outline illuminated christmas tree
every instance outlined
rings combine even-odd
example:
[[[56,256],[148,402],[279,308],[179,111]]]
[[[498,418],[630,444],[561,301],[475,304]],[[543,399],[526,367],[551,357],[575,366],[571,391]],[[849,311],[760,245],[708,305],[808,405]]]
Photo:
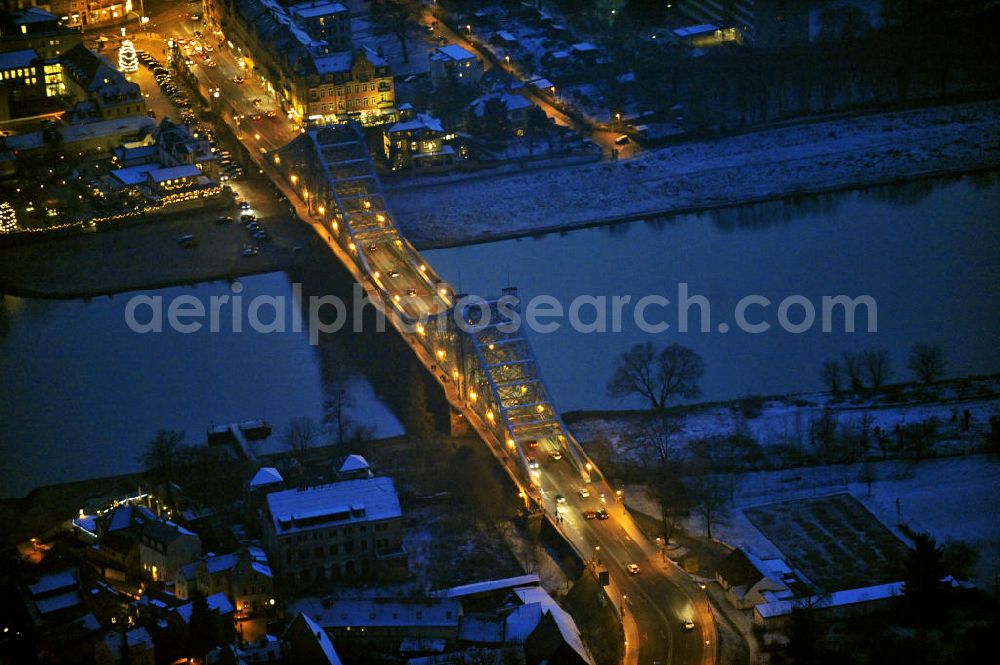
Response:
[[[16,230],[17,223],[15,209],[7,202],[2,202],[0,205],[0,233],[10,233]]]
[[[118,66],[121,72],[130,73],[137,71],[138,65],[136,50],[131,40],[123,39],[119,51],[119,55]]]

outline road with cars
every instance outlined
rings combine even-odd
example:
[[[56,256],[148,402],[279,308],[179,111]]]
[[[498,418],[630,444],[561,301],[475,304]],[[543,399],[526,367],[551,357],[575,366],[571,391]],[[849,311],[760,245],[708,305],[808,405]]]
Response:
[[[663,557],[662,553],[640,531],[605,481],[589,484],[589,496],[581,495],[581,476],[568,459],[554,459],[559,443],[544,439],[532,451],[539,467],[532,471],[544,497],[544,507],[559,528],[597,570],[607,570],[611,584],[609,594],[615,600],[628,639],[626,663],[714,663],[717,649],[714,622],[706,595],[689,576]],[[172,15],[155,16],[157,26],[171,25],[169,34],[153,33],[144,38],[151,52],[173,38],[186,57],[202,91],[249,150],[262,153],[279,148],[300,134],[300,128],[285,115],[277,99],[239,65],[239,54],[219,36],[194,35],[206,29],[200,22],[185,20],[175,7]],[[396,298],[396,307],[411,317],[441,310],[442,305],[433,285],[407,257],[410,252],[397,241],[367,244],[359,248],[370,266],[372,278]],[[244,197],[275,197],[265,187],[246,192]],[[606,510],[606,519],[597,518],[601,510]],[[594,511],[593,519],[587,519],[587,511]]]

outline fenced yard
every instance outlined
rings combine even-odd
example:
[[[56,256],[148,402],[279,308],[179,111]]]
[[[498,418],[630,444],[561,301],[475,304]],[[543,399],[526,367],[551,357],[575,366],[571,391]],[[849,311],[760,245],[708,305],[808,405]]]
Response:
[[[900,580],[907,553],[906,546],[859,501],[849,494],[837,494],[824,497],[786,501],[745,509],[746,516],[783,554],[791,566],[805,575],[818,592],[827,592],[896,581]]]

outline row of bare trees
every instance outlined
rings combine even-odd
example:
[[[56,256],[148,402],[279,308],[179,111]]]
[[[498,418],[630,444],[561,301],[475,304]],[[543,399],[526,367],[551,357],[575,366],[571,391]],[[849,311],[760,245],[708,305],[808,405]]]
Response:
[[[860,392],[866,389],[879,390],[893,377],[889,351],[885,349],[870,349],[856,353],[844,353],[840,360],[828,360],[823,363],[821,370],[821,377],[825,386],[833,393],[839,393],[846,390]],[[938,344],[916,343],[911,347],[907,365],[916,380],[926,385],[932,384],[944,377],[947,365],[944,349]]]

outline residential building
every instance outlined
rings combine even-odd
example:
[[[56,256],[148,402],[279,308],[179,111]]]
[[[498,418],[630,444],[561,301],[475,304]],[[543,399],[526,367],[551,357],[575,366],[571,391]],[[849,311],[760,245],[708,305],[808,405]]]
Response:
[[[373,473],[367,461],[363,456],[356,454],[350,454],[344,460],[337,471],[339,479],[344,480],[373,477]]]
[[[487,109],[491,102],[498,108],[504,109],[505,116],[513,132],[518,135],[522,135],[527,123],[528,110],[534,106],[533,102],[521,95],[498,92],[481,96],[469,104],[469,119],[481,120],[487,113]]]
[[[748,609],[771,600],[791,598],[793,594],[788,585],[798,580],[792,570],[780,559],[761,560],[741,549],[737,548],[721,563],[716,572],[716,579],[731,604],[738,609]]]
[[[140,10],[141,0],[69,0],[69,12],[67,16],[67,25],[78,26],[84,29],[105,26],[109,26],[126,21],[129,17],[129,13]]]
[[[78,572],[75,568],[45,573],[27,580],[22,589],[24,608],[33,625],[39,652],[50,652],[55,660],[66,663],[86,662],[93,653],[94,644],[100,635],[101,625],[89,610],[81,594]],[[4,598],[5,606],[14,599]]]
[[[139,627],[123,632],[114,629],[107,633],[102,640],[97,643],[94,654],[95,665],[155,665],[155,649],[152,638],[145,628]]]
[[[341,665],[341,661],[329,636],[324,629],[306,614],[299,612],[291,622],[283,635],[284,641],[287,646],[286,654],[289,665]]]
[[[220,25],[250,74],[258,79],[269,93],[280,99],[284,109],[301,122],[335,122],[351,116],[369,125],[395,120],[395,97],[393,76],[387,62],[375,52],[366,48],[354,48],[350,35],[349,12],[339,8],[339,4],[322,1],[299,3],[287,9],[274,0],[218,0],[217,9]]]
[[[385,641],[400,641],[407,638],[457,640],[462,606],[458,600],[449,598],[349,598],[321,601],[315,598],[305,598],[292,604],[292,609],[315,619],[317,624],[340,640]]]
[[[74,114],[80,120],[91,118],[98,120],[106,120],[146,114],[145,102],[138,85],[127,80],[107,59],[79,44],[65,53],[61,58],[63,75],[68,90],[80,103]]]
[[[444,143],[445,132],[439,120],[428,114],[417,114],[414,118],[396,123],[383,129],[383,139],[385,155],[393,171],[409,168],[423,169],[453,165],[455,158],[455,153],[452,147]]]
[[[479,85],[484,70],[482,61],[473,54],[457,44],[449,44],[436,49],[429,55],[432,85],[437,88],[452,84],[471,86]]]
[[[175,594],[182,599],[190,599],[192,592],[197,590],[207,596],[223,592],[235,608],[237,616],[248,616],[268,612],[274,609],[274,589],[272,576],[266,555],[259,547],[249,547],[233,553],[205,556],[200,560],[181,567],[175,579]]]
[[[328,51],[349,51],[352,47],[352,37],[350,27],[350,13],[347,7],[340,3],[327,0],[311,0],[291,5],[287,10],[295,20],[314,40],[326,42]]]
[[[175,123],[167,118],[163,118],[158,126],[155,137],[156,150],[159,163],[166,167],[182,166],[186,165],[198,167],[201,174],[213,179],[218,177],[218,161],[216,156],[207,140],[193,135],[187,126]]]
[[[195,534],[174,523],[163,520],[157,520],[143,525],[139,543],[139,558],[142,576],[153,581],[173,580],[181,567],[198,559],[201,554],[201,539]]]
[[[405,576],[407,571],[407,554],[402,545],[402,513],[392,479],[385,477],[371,477],[337,482],[325,485],[285,490],[268,494],[262,512],[262,525],[273,569],[288,583],[302,585],[318,580],[346,577],[352,579],[377,577],[398,578]]]
[[[0,52],[33,49],[41,59],[56,58],[81,43],[82,35],[79,30],[63,24],[59,17],[39,7],[31,7],[25,9],[4,14],[0,20]]]

